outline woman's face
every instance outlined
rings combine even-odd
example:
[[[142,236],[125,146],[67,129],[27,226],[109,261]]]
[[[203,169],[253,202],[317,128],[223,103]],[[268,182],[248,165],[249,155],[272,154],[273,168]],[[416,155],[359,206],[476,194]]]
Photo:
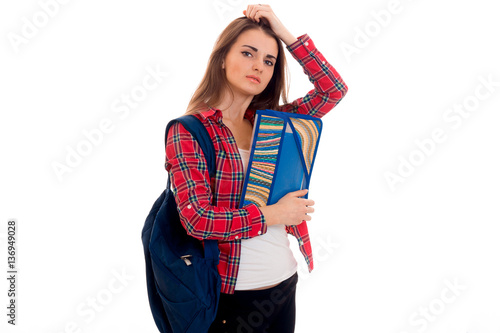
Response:
[[[252,96],[260,94],[267,86],[273,75],[275,65],[278,53],[278,47],[275,39],[258,29],[253,29],[242,32],[227,54],[223,64],[227,79],[234,94],[240,94],[245,97],[250,95]]]

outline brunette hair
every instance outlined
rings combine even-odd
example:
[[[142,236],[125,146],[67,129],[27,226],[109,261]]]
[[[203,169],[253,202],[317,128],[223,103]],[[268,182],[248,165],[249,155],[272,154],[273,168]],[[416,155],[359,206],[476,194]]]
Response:
[[[214,47],[210,56],[205,74],[193,95],[189,103],[185,114],[194,114],[208,106],[212,106],[217,104],[222,100],[223,88],[230,88],[222,66],[223,61],[239,35],[245,31],[253,29],[259,29],[276,40],[278,47],[278,53],[272,78],[263,92],[255,96],[249,106],[250,109],[276,109],[279,105],[280,95],[284,104],[288,103],[287,99],[288,89],[286,76],[288,75],[284,50],[280,39],[269,26],[265,24],[262,20],[255,22],[245,16],[233,20],[222,32],[215,43]]]

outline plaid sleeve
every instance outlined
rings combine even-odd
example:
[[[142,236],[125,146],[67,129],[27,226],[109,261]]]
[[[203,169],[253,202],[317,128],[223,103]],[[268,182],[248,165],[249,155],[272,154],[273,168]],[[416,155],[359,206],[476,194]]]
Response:
[[[181,221],[188,234],[199,239],[214,239],[227,241],[231,240],[251,238],[265,233],[267,228],[263,214],[255,204],[251,204],[239,209],[211,206],[212,198],[208,169],[201,147],[189,132],[180,123],[176,123],[170,129],[167,137],[166,154],[166,169],[170,173],[172,188],[179,212]]]
[[[321,118],[340,102],[347,92],[347,86],[341,77],[331,64],[327,62],[322,53],[318,51],[310,37],[306,33],[298,38],[298,40],[286,47],[291,54],[299,63],[302,66],[304,73],[308,75],[309,79],[314,85],[314,89],[310,91],[303,97],[297,99],[290,103],[280,106],[279,111],[306,114]]]

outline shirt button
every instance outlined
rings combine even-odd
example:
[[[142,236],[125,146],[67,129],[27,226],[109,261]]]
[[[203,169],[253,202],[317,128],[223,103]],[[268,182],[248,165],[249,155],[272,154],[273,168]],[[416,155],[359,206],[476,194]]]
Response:
[[[306,41],[304,44],[307,46],[310,44]]]
[[[325,64],[325,61],[322,61],[323,64]]]
[[[189,209],[193,208],[192,207],[190,204],[186,207]]]
[[[236,236],[235,239],[238,239],[239,237],[240,236]]]
[[[262,233],[259,229],[258,234],[260,235]]]

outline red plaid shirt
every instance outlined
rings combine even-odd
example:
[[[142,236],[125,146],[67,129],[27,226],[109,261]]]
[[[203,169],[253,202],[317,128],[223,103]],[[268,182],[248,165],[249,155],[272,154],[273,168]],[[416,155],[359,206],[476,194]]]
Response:
[[[266,233],[267,227],[263,214],[254,203],[238,209],[244,180],[243,167],[236,142],[230,131],[223,123],[221,111],[212,107],[208,109],[196,115],[204,124],[213,141],[216,154],[217,177],[210,180],[206,163],[201,148],[188,131],[178,122],[169,130],[166,149],[166,170],[170,172],[172,188],[178,207],[182,223],[189,234],[198,239],[215,239],[219,241],[220,257],[218,268],[222,282],[221,292],[230,294],[234,292],[240,259],[241,240],[257,236]],[[306,114],[321,118],[332,109],[343,97],[347,91],[347,86],[337,72],[317,49],[308,35],[304,34],[294,43],[286,47],[303,68],[315,88],[306,95],[288,104],[279,107],[278,111]],[[307,228],[307,223],[304,221],[296,226],[286,226],[287,232],[297,238],[300,250],[307,263],[310,272],[313,268],[312,250]],[[245,116],[253,125],[255,110],[248,109]]]

